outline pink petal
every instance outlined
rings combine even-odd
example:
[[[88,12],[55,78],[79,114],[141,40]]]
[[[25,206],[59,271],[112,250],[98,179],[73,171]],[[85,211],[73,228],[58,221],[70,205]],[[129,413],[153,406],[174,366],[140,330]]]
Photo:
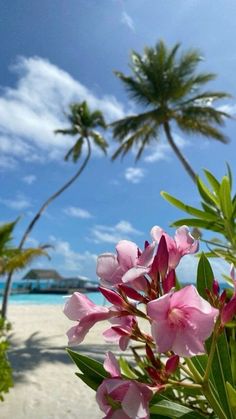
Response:
[[[147,313],[150,318],[155,321],[159,321],[166,320],[168,316],[168,311],[169,311],[172,294],[168,293],[159,298],[152,301],[147,304]]]
[[[102,285],[107,286],[115,285],[121,282],[121,277],[123,273],[123,272],[120,267],[116,255],[108,253],[106,253],[99,256],[98,255],[97,263],[97,267],[96,271],[97,275],[100,279]]]
[[[117,252],[117,256],[120,267],[125,271],[126,271],[131,268],[136,264],[138,257],[138,249],[137,245],[133,242],[125,240],[121,240],[117,245],[116,248]]]
[[[112,377],[120,377],[121,375],[121,373],[119,365],[114,355],[111,351],[108,351],[106,354],[104,363],[103,365],[105,369],[111,376]]]
[[[146,274],[150,271],[150,269],[145,267],[139,266],[138,267],[134,267],[130,269],[123,275],[122,280],[125,283],[129,283],[141,277]]]
[[[150,244],[149,244],[142,253],[138,259],[137,263],[138,265],[147,267],[150,266],[153,260],[156,246],[156,243],[154,242]]]
[[[189,328],[187,328],[176,334],[176,337],[172,347],[172,350],[178,355],[184,357],[192,357],[192,356],[201,354],[205,353],[205,349],[203,343],[198,337],[193,334],[193,330]]]
[[[175,236],[175,240],[178,250],[182,252],[180,253],[183,255],[197,252],[198,251],[199,243],[197,239],[196,241],[192,235],[191,235],[189,230],[187,226],[182,226],[176,230]]]
[[[76,292],[66,301],[64,308],[64,314],[71,320],[75,320],[73,321],[79,320],[83,317],[89,313],[94,309],[95,305],[86,295]]]
[[[213,330],[216,319],[219,314],[219,310],[214,308],[210,306],[211,307],[211,311],[206,313],[201,311],[197,308],[192,308],[192,307],[187,309],[187,313],[189,314],[189,319],[190,317],[189,323],[193,328],[194,329],[194,333],[197,337],[199,339],[203,341],[205,341],[211,334]]]
[[[160,240],[162,235],[165,233],[163,229],[162,230],[159,226],[155,226],[151,228],[150,234],[154,241],[156,241],[158,244]]]
[[[228,303],[223,307],[221,315],[221,321],[222,325],[224,325],[230,321],[231,321],[234,316],[235,314],[236,316],[236,294],[234,294],[234,295]]]
[[[149,398],[145,397],[142,392],[142,387],[141,389],[136,383],[130,382],[130,384],[128,390],[125,395],[122,401],[122,408],[127,415],[131,418],[140,419],[149,418],[148,403],[150,398],[152,394],[152,392]]]
[[[179,290],[174,293],[173,293],[170,304],[170,307],[182,307],[187,306],[189,307],[196,308],[202,312],[208,314],[212,313],[212,307],[206,300],[201,297],[197,291],[197,290],[193,285],[189,285]]]
[[[176,336],[176,334],[175,330],[171,329],[167,321],[160,321],[156,322],[153,322],[151,327],[152,335],[156,343],[157,347],[157,351],[161,353],[164,353],[172,349],[173,344]]]

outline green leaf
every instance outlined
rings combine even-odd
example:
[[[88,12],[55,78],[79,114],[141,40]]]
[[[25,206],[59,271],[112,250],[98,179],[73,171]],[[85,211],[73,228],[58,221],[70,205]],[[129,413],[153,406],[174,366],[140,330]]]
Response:
[[[209,204],[215,206],[213,207],[218,207],[219,205],[218,199],[214,195],[207,187],[199,177],[197,179],[197,186],[200,194],[205,202]]]
[[[121,370],[126,377],[132,379],[136,379],[138,378],[133,369],[129,364],[125,358],[121,357],[120,356],[119,363]]]
[[[220,187],[220,198],[221,208],[225,218],[228,220],[230,220],[232,216],[233,211],[233,207],[231,199],[231,194],[230,183],[228,177],[224,176]]]
[[[203,417],[199,412],[195,412],[191,409],[187,407],[181,405],[172,401],[164,400],[162,400],[155,405],[151,406],[150,410],[150,414],[161,415],[165,417],[177,418],[196,419]]]
[[[222,233],[222,227],[218,224],[215,222],[209,222],[202,220],[198,219],[194,219],[186,218],[185,219],[181,219],[176,221],[171,224],[172,227],[178,227],[184,225],[188,225],[186,226],[192,227],[205,228],[205,229],[217,232]]]
[[[217,221],[218,217],[217,218],[216,214],[208,213],[205,212],[188,205],[185,204],[181,201],[175,198],[166,192],[162,191],[161,193],[162,197],[172,204],[173,205],[182,210],[194,216],[204,220],[211,221]]]
[[[210,264],[204,253],[202,253],[202,254],[199,261],[197,271],[197,289],[199,293],[203,298],[207,299],[206,289],[212,290],[212,284],[213,286],[214,275]]]
[[[87,383],[91,382],[91,388],[98,387],[102,382],[105,378],[109,377],[109,375],[106,371],[101,363],[97,361],[86,356],[80,354],[69,349],[67,349],[67,351],[69,355],[80,370],[83,374],[83,381]],[[78,376],[82,379],[81,375]]]
[[[226,382],[226,386],[228,394],[230,404],[233,415],[233,418],[236,418],[236,389],[228,382]]]
[[[99,387],[100,383],[92,378],[85,375],[81,373],[75,373],[87,386],[96,391],[97,391],[98,387]]]
[[[214,378],[214,385],[216,390],[218,394],[218,400],[222,407],[228,419],[232,418],[228,395],[226,385],[226,381],[233,385],[233,381],[231,368],[231,364],[229,352],[229,347],[225,332],[223,332],[220,336],[217,341],[215,353],[213,359],[211,371]],[[211,344],[211,338],[206,343],[207,348],[208,352]]]
[[[220,184],[219,182],[214,176],[211,172],[205,169],[204,172],[209,183],[212,187],[213,190],[217,196],[219,196]]]

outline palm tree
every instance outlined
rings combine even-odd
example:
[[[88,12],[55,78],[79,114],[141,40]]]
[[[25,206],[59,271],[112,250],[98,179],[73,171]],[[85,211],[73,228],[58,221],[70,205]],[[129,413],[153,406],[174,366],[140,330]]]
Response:
[[[216,109],[211,104],[216,100],[230,97],[226,92],[202,90],[206,83],[215,79],[216,75],[211,73],[196,73],[196,67],[202,59],[200,53],[196,50],[188,50],[183,55],[178,55],[180,44],[176,44],[173,48],[169,49],[161,40],[154,48],[145,48],[143,57],[134,51],[131,57],[132,76],[127,76],[120,72],[114,73],[120,78],[131,97],[139,104],[144,106],[144,113],[128,116],[113,123],[113,135],[121,144],[112,157],[114,159],[119,155],[123,156],[134,146],[137,150],[136,161],[140,158],[145,148],[154,140],[159,140],[161,128],[163,129],[170,146],[181,162],[192,180],[196,182],[196,175],[191,166],[181,152],[173,138],[171,124],[174,123],[179,129],[188,134],[198,134],[226,143],[228,138],[217,128],[224,125],[225,118],[231,117],[226,113]]]
[[[12,241],[12,234],[18,220],[14,222],[6,223],[0,225],[0,276],[1,276],[13,271],[23,269],[31,262],[36,258],[40,256],[47,256],[44,246],[36,248],[27,248],[21,249],[13,247],[11,243]],[[2,309],[0,313],[2,317],[5,317],[5,311],[6,301],[3,297]],[[3,296],[5,297],[5,292]]]
[[[81,103],[75,103],[70,105],[70,112],[67,117],[71,125],[68,129],[57,129],[55,132],[65,135],[79,136],[78,137],[74,145],[69,150],[65,156],[66,161],[72,158],[73,162],[76,163],[82,154],[84,144],[86,147],[86,153],[83,161],[81,165],[74,175],[58,190],[47,199],[40,208],[31,221],[25,231],[20,242],[18,249],[22,249],[26,240],[37,222],[49,205],[67,189],[72,185],[81,174],[85,168],[91,156],[91,144],[93,141],[95,145],[106,154],[106,152],[108,145],[102,135],[94,129],[99,128],[106,129],[106,124],[102,112],[98,110],[91,111],[85,101]],[[2,312],[2,316],[6,317],[7,304],[11,289],[12,278],[14,270],[9,273],[6,283],[6,286],[4,292]]]

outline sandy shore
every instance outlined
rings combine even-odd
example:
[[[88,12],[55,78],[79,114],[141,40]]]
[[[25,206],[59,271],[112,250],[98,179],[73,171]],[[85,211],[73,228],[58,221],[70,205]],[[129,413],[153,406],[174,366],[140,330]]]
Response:
[[[52,306],[42,306],[10,305],[8,316],[12,323],[11,346],[9,357],[13,365],[15,386],[5,398],[4,402],[0,404],[0,418],[5,419],[79,419],[101,419],[104,415],[99,409],[95,400],[95,392],[87,387],[81,380],[75,376],[76,367],[69,358],[65,351],[67,343],[66,330],[73,324],[62,314],[62,307],[58,305]],[[97,359],[102,360],[106,351],[110,349],[116,352],[117,348],[105,343],[101,334],[105,330],[106,324],[98,323],[90,332],[85,341],[77,348],[81,353],[92,356]]]

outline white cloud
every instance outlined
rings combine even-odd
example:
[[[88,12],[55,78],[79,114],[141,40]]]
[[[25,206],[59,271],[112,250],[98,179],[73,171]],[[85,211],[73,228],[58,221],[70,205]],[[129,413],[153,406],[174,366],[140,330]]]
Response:
[[[177,268],[177,275],[180,282],[196,283],[197,273],[197,268],[199,260],[196,256],[192,255],[186,255],[181,259],[180,263]],[[210,263],[213,271],[214,272],[214,276],[218,281],[222,281],[222,274],[229,274],[229,268],[230,270],[229,264],[227,264],[224,260],[215,258],[216,259],[210,259]]]
[[[144,161],[148,163],[152,163],[163,160],[166,161],[170,160],[172,154],[173,157],[173,151],[165,139],[160,140],[162,141],[154,142],[148,147],[147,152],[148,154],[144,157]],[[189,145],[189,142],[187,141],[177,134],[173,135],[174,140],[179,148],[182,149]]]
[[[122,12],[121,22],[134,32],[135,32],[135,27],[134,22],[131,16],[125,11]]]
[[[93,280],[96,276],[96,267],[97,255],[88,251],[81,253],[74,251],[71,247],[70,243],[66,241],[57,238],[51,235],[50,240],[53,245],[53,250],[52,256],[59,256],[62,260],[61,264],[58,268],[72,272],[79,276],[84,275]]]
[[[140,235],[143,233],[138,230],[134,228],[130,222],[123,220],[119,222],[114,226],[96,225],[91,231],[92,238],[91,240],[95,243],[107,242],[108,243],[116,243],[121,240],[125,239],[129,239],[131,235]]]
[[[35,182],[37,178],[36,177],[35,175],[31,174],[32,175],[27,175],[22,178],[23,182],[24,182],[29,185],[30,185]]]
[[[141,180],[144,176],[144,170],[140,168],[130,167],[126,169],[125,173],[124,177],[125,175],[126,180],[130,182],[135,184],[140,183]]]
[[[0,101],[0,137],[1,167],[7,167],[6,161],[2,160],[2,155],[6,159],[11,157],[11,167],[16,164],[18,159],[22,159],[28,161],[43,161],[46,159],[62,159],[66,151],[74,143],[72,138],[54,134],[54,130],[68,125],[65,119],[63,111],[67,111],[69,103],[86,100],[92,109],[98,108],[103,111],[106,118],[109,121],[123,117],[124,113],[122,105],[118,102],[114,96],[105,95],[100,98],[96,97],[90,90],[63,70],[44,59],[39,57],[32,57],[28,58],[22,57],[12,69],[17,74],[18,80],[15,88],[3,88],[1,92]]]
[[[79,208],[79,207],[70,206],[66,208],[63,211],[65,214],[71,217],[86,219],[88,219],[92,217],[91,213],[88,211],[84,209]]]
[[[19,193],[18,192],[15,199],[6,199],[0,198],[0,203],[1,203],[7,207],[14,210],[19,210],[17,211],[23,210],[32,206],[32,205],[29,199],[23,195]]]

